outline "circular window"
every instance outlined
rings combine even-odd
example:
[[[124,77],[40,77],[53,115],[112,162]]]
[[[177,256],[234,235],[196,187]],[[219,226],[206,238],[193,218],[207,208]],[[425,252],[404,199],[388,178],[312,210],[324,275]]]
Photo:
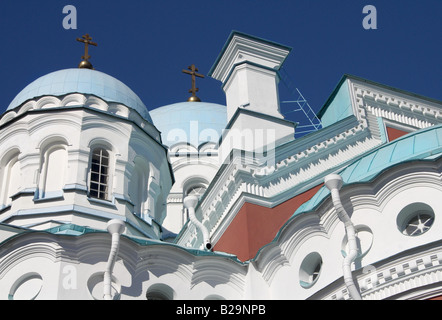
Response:
[[[299,275],[300,285],[304,288],[309,288],[314,285],[319,277],[321,271],[322,265],[322,258],[317,252],[313,252],[306,256],[302,263],[300,268]]]
[[[412,203],[403,208],[400,212],[397,218],[397,224],[399,229],[404,235],[411,236],[418,236],[428,231],[432,226],[435,218],[433,209],[428,205],[424,203]]]

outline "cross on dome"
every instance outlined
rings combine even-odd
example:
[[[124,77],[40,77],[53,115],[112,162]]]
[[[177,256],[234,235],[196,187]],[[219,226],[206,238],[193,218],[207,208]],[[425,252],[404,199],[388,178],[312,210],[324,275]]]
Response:
[[[200,91],[198,90],[200,89],[196,88],[196,77],[204,78],[204,75],[197,73],[198,69],[196,68],[194,64],[193,64],[187,68],[191,71],[185,70],[184,70],[181,72],[191,75],[192,81],[192,87],[189,91],[189,93],[192,93],[192,96],[187,100],[190,102],[200,102],[201,100],[196,96],[196,92]]]
[[[85,52],[83,56],[82,57],[83,61],[79,64],[79,68],[84,68],[93,69],[93,67],[89,60],[91,58],[88,52],[89,45],[97,46],[98,44],[94,42],[91,41],[92,39],[89,34],[85,34],[87,35],[83,35],[82,38],[77,38],[76,40],[85,44]]]

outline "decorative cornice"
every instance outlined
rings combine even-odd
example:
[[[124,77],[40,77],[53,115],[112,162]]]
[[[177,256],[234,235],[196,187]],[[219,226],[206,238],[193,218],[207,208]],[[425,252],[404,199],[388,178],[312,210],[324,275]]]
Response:
[[[433,284],[442,282],[442,248],[439,240],[435,243],[426,245],[422,247],[409,250],[399,253],[394,257],[383,260],[359,270],[356,272],[356,276],[363,300],[379,300],[391,298],[399,299],[403,295],[413,296],[412,292],[419,292],[421,288]],[[335,283],[338,288],[329,293],[325,294],[319,293],[315,295],[315,299],[332,300],[349,300],[350,298],[341,278],[338,282],[342,284]]]
[[[109,103],[96,96],[86,94],[74,93],[59,97],[51,96],[43,96],[30,100],[13,110],[8,111],[0,116],[0,129],[4,130],[10,123],[20,119],[27,114],[31,113],[46,112],[58,112],[66,110],[71,110],[80,108],[88,110],[93,110],[125,121],[129,121],[133,123],[154,139],[158,144],[161,141],[160,134],[154,126],[138,114],[136,110],[131,109],[122,104],[115,103],[111,102]]]
[[[182,203],[183,201],[183,193],[181,192],[179,193],[170,193],[167,198],[167,203]]]
[[[222,283],[227,285],[241,294],[243,293],[245,285],[245,280],[247,273],[247,267],[239,265],[233,264],[228,260],[218,257],[213,257],[210,259],[203,259],[195,261],[194,266],[193,264],[194,271],[191,283],[191,288],[202,282],[221,284]]]
[[[222,50],[211,69],[209,71],[208,75],[224,83],[229,73],[233,68],[234,64],[244,60],[248,60],[252,62],[257,63],[266,67],[274,69],[279,69],[284,62],[291,50],[291,48],[277,43],[242,33],[234,30],[230,35]]]

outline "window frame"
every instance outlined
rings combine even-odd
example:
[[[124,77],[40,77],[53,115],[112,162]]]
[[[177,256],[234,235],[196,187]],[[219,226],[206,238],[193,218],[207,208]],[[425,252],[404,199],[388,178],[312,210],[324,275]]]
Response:
[[[21,152],[17,149],[13,150],[8,152],[1,158],[0,165],[0,189],[1,187],[0,194],[0,208],[10,205],[12,201],[13,192],[12,192],[10,183],[13,166],[17,164],[19,167],[20,173],[21,175],[21,166],[19,157]]]
[[[433,227],[435,220],[435,213],[433,208],[428,204],[424,202],[414,202],[406,205],[401,209],[397,216],[396,221],[397,226],[399,231],[405,236],[410,237],[417,237],[422,235],[426,233]],[[421,217],[425,216],[426,221],[421,221]],[[416,222],[416,218],[417,220],[417,225]]]
[[[38,196],[35,200],[44,199],[48,199],[61,197],[63,193],[63,189],[65,184],[66,172],[68,164],[68,152],[66,144],[63,142],[56,142],[48,145],[44,150],[41,155],[41,161],[39,171],[38,192]],[[63,172],[63,176],[61,178],[61,185],[59,190],[48,190],[48,184],[47,186],[49,171],[49,159],[52,153],[62,149],[65,154],[66,158],[66,162],[62,164],[66,167]]]
[[[104,201],[110,201],[110,197],[112,169],[112,154],[109,148],[105,146],[101,145],[95,145],[90,147],[90,152],[88,183],[88,198]],[[106,168],[106,170],[102,169]]]

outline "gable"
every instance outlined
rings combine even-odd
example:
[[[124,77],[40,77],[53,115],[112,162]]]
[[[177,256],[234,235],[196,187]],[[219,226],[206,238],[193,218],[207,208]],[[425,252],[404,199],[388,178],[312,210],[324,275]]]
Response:
[[[304,203],[313,197],[322,185],[319,185],[296,196],[275,207],[271,208],[264,207],[253,203],[245,203],[221,237],[214,246],[214,251],[218,251],[225,252],[236,255],[240,261],[246,261],[254,258],[261,248],[273,240],[281,228],[289,219],[293,214],[294,211]]]

